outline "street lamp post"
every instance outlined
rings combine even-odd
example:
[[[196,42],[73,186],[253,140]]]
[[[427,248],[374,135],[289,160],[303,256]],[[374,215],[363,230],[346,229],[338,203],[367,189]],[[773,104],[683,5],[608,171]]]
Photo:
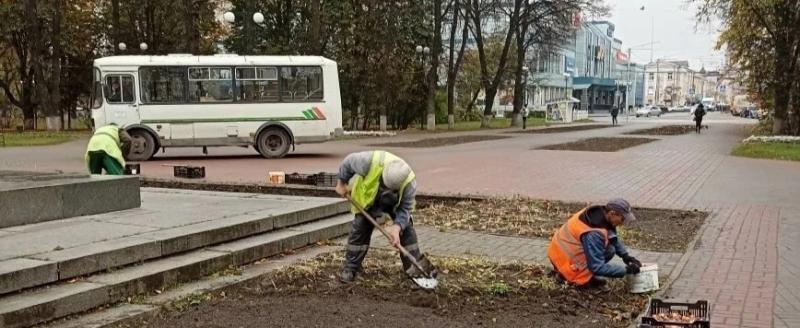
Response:
[[[522,68],[524,76],[523,79],[523,106],[521,116],[522,114],[523,130],[526,129],[526,124],[528,113],[527,109],[528,103],[527,83],[529,71],[529,66],[523,66]]]
[[[425,90],[424,93],[424,100],[421,113],[422,112],[420,124],[423,130],[426,122],[427,112],[426,107],[431,96],[428,83],[428,69],[426,68],[426,64],[429,59],[431,49],[427,46],[418,45],[414,48],[420,62],[422,74],[422,84]]]
[[[564,93],[565,99],[565,113],[566,115],[566,110],[570,103],[568,87],[569,78],[571,77],[571,74],[567,72],[563,72],[562,74],[565,78],[565,95]],[[575,118],[574,115],[574,108],[572,108],[571,113],[572,120],[573,122]]]
[[[253,33],[252,28],[249,27],[249,24],[246,19],[244,22],[246,24],[243,27],[245,35],[245,50],[251,50],[250,53],[253,53],[252,48],[252,35]],[[252,16],[252,23],[259,25],[263,23],[265,19],[263,14],[259,12],[255,12]],[[226,22],[230,24],[234,24],[236,20],[236,15],[232,12],[228,11],[223,14],[223,18]]]

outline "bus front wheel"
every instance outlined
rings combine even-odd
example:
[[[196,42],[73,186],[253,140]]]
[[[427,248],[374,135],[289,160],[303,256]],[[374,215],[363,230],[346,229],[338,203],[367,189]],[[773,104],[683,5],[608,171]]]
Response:
[[[287,154],[291,145],[291,141],[288,133],[283,128],[267,128],[258,135],[257,142],[257,149],[262,156],[266,158],[281,158]]]
[[[129,131],[132,140],[130,148],[126,155],[126,159],[132,161],[145,161],[150,159],[156,152],[155,138],[147,131],[139,129]]]

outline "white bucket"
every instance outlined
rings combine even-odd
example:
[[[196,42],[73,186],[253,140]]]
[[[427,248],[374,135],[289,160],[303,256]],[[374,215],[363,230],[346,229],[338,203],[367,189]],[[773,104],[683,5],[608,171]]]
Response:
[[[275,171],[273,172],[269,172],[268,182],[272,183],[273,184],[284,184],[285,182],[285,173],[281,171]]]
[[[640,269],[640,273],[635,275],[630,275],[628,276],[630,287],[630,293],[643,293],[653,291],[659,289],[658,270],[658,263],[644,263]]]

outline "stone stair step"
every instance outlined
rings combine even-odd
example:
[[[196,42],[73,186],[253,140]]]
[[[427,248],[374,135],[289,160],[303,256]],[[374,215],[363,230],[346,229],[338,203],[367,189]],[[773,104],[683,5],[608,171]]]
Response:
[[[106,176],[82,174],[69,174],[11,171],[0,170],[0,213],[4,214],[0,222],[0,228],[10,227],[79,216],[137,208],[141,203],[139,178],[132,176]]]
[[[231,266],[245,264],[286,251],[343,235],[349,231],[352,216],[347,213],[336,216],[247,237],[241,239],[156,259],[110,272],[96,274],[70,282],[63,282],[0,297],[0,328],[26,327],[90,310],[103,305],[120,302],[131,296],[160,289],[196,279]]]
[[[347,212],[348,208],[345,202],[333,202],[326,204],[277,214],[273,211],[261,211],[167,229],[141,232],[133,230],[136,235],[87,244],[70,248],[39,253],[34,255],[0,261],[0,294],[4,294],[98,272],[105,270],[204,247],[296,225]],[[78,222],[89,224],[110,224],[105,222]],[[42,233],[53,233],[50,229]]]

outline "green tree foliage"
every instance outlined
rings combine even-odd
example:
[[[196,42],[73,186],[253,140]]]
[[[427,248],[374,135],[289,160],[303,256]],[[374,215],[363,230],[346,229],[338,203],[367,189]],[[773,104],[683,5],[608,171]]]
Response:
[[[237,16],[225,45],[240,54],[287,55],[321,55],[337,61],[343,105],[348,128],[369,128],[381,114],[387,115],[390,124],[397,128],[405,128],[424,115],[424,96],[423,63],[413,50],[417,44],[429,44],[432,35],[425,25],[427,2],[413,1],[388,1],[366,0],[339,1],[257,0],[232,0],[232,12]],[[259,25],[254,23],[251,16],[256,12],[263,13],[265,20]]]
[[[700,3],[699,17],[707,21],[712,18],[719,18],[723,24],[723,29],[718,41],[718,47],[724,47],[728,53],[730,69],[738,69],[742,80],[749,87],[750,93],[756,96],[762,105],[770,105],[773,118],[773,133],[800,133],[800,116],[796,114],[800,107],[800,1],[796,0],[695,0]]]

